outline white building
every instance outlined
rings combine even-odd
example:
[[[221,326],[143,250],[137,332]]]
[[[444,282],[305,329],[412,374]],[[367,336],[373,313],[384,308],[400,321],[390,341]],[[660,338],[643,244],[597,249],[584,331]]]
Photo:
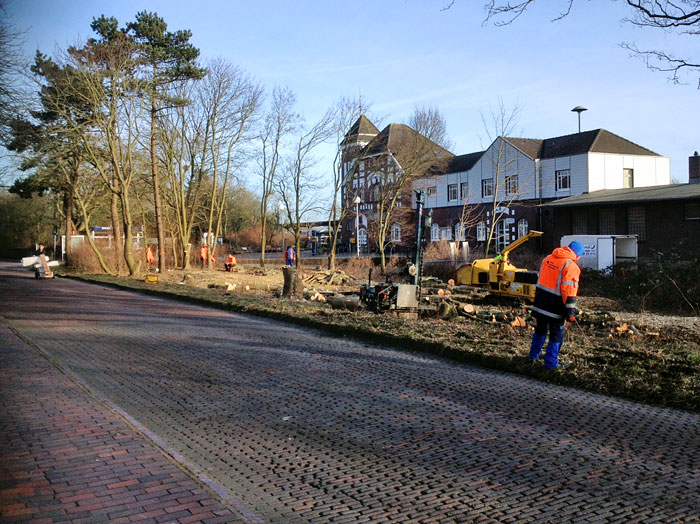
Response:
[[[496,219],[496,244],[499,249],[532,228],[543,229],[542,217],[538,215],[535,206],[546,201],[607,189],[657,186],[670,183],[670,159],[602,129],[598,129],[565,136],[541,140],[503,137],[497,138],[486,151],[455,157],[446,173],[414,182],[414,188],[426,191],[426,207],[433,209],[433,229],[432,240],[467,240],[486,241],[485,234]],[[480,217],[475,224],[460,224],[465,203],[471,210],[471,215]]]

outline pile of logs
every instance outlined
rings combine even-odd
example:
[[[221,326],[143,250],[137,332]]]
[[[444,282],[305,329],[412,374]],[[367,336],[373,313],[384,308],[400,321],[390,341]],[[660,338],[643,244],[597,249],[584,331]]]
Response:
[[[225,282],[224,284],[214,284],[210,283],[207,287],[210,289],[214,289],[230,293],[236,291],[248,291],[252,290],[265,291],[271,291],[277,286],[267,283],[260,283],[254,282],[246,283],[242,282],[234,283]]]
[[[514,327],[526,328],[528,324],[526,319],[529,316],[521,309],[514,309],[511,311],[505,311],[489,309],[482,309],[475,307],[472,303],[460,302],[451,299],[447,299],[440,302],[438,306],[437,313],[438,317],[443,320],[452,320],[459,317],[464,317],[487,323],[504,323]]]
[[[445,294],[440,296],[437,308],[437,317],[443,320],[454,320],[460,318],[465,318],[486,323],[495,323],[504,324],[516,328],[525,328],[534,324],[529,306],[514,307],[510,309],[493,309],[479,307],[459,296]],[[612,313],[601,311],[580,311],[574,324],[567,324],[572,328],[585,329],[602,337],[615,338],[623,337],[635,339],[644,336],[658,336],[659,332],[639,328],[633,324],[616,319]],[[432,302],[438,302],[435,298]]]
[[[311,285],[351,285],[355,284],[355,279],[351,276],[340,270],[333,271],[327,270],[315,272],[304,279],[305,283]]]

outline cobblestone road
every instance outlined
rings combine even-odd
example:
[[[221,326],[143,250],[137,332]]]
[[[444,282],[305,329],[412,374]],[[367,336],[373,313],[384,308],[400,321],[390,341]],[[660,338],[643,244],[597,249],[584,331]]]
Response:
[[[224,503],[246,509],[249,522],[292,523],[404,522],[408,523],[491,522],[700,522],[700,415],[651,407],[460,364],[415,353],[395,351],[276,322],[65,280],[39,281],[0,271],[0,312],[9,326],[85,384],[97,396],[112,404],[203,479],[220,491]]]

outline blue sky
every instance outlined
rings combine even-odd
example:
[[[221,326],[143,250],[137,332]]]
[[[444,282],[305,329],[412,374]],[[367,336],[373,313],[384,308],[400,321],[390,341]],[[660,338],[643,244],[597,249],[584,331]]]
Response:
[[[635,28],[621,21],[628,12],[622,2],[577,0],[570,16],[558,22],[550,22],[566,2],[543,1],[509,27],[483,25],[485,0],[456,0],[450,10],[441,10],[450,0],[344,0],[190,1],[6,0],[15,27],[27,29],[25,48],[30,55],[38,48],[48,54],[92,36],[89,25],[93,17],[103,14],[116,17],[123,26],[140,10],[155,11],[167,21],[170,30],[190,29],[203,59],[221,57],[234,61],[258,78],[265,87],[288,86],[298,95],[298,110],[311,122],[342,96],[351,97],[360,94],[373,104],[374,112],[385,117],[383,123],[406,122],[416,104],[437,107],[445,117],[456,155],[482,150],[491,143],[481,118],[502,99],[506,107],[521,106],[515,137],[548,138],[577,132],[577,115],[570,110],[579,104],[589,109],[581,115],[581,130],[604,128],[670,158],[672,178],[687,183],[688,157],[700,147],[700,93],[696,76],[685,77],[687,85],[672,85],[663,73],[653,72],[618,45],[622,41],[635,42],[642,48],[662,48],[693,57],[700,55],[700,38],[673,36],[655,30]],[[319,170],[330,170],[332,152],[326,147]]]

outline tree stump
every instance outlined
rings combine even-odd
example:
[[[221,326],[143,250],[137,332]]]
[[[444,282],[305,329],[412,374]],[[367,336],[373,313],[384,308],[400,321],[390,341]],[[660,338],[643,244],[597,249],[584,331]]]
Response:
[[[303,281],[295,267],[287,266],[283,268],[283,274],[284,282],[283,286],[282,297],[301,297],[303,290]]]

